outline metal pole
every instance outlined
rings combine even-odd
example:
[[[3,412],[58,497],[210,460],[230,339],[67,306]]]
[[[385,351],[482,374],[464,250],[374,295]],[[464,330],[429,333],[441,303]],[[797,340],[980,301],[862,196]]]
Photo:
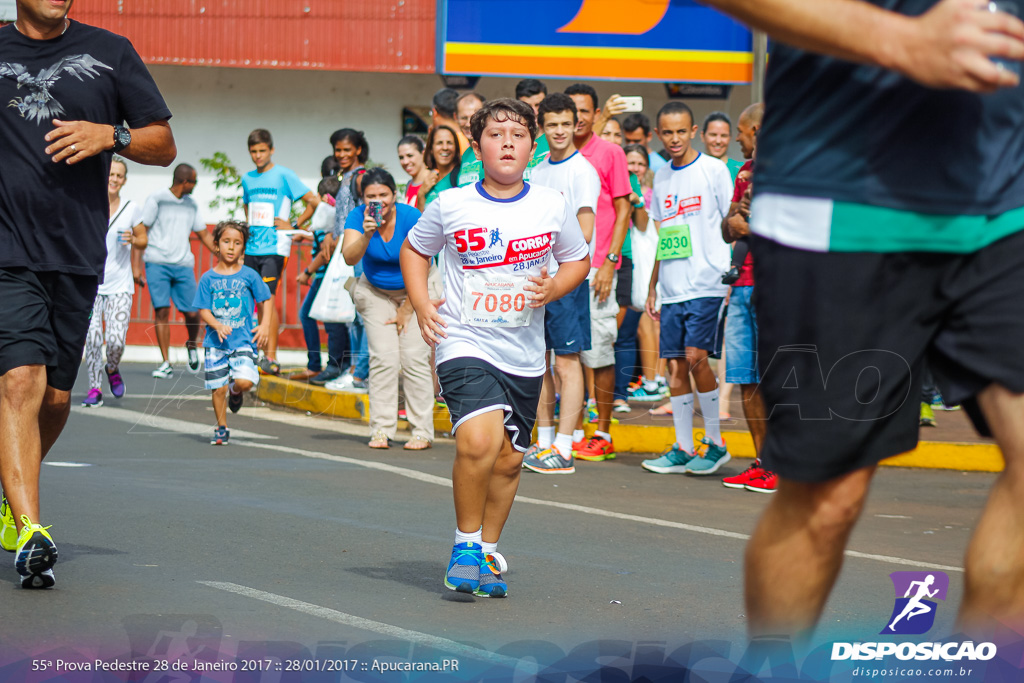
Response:
[[[764,86],[767,58],[767,45],[768,41],[766,33],[759,31],[754,31],[753,36],[753,77],[751,93],[752,93],[752,103],[764,102]]]

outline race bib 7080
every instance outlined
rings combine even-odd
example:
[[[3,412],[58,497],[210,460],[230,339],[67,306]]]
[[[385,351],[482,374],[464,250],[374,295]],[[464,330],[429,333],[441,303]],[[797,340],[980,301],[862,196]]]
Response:
[[[469,325],[481,327],[521,327],[531,324],[533,309],[528,307],[528,293],[524,288],[530,281],[524,277],[507,277],[471,272],[465,274],[463,298],[462,322]]]

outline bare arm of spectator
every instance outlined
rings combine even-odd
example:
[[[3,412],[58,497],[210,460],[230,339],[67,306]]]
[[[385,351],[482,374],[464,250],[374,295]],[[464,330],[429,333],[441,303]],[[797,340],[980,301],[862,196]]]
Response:
[[[597,111],[594,123],[592,129],[594,135],[600,136],[609,120],[613,117],[625,111],[626,104],[618,94],[614,94],[608,98],[603,108]]]
[[[312,191],[307,193],[301,199],[304,204],[304,210],[295,221],[295,226],[301,229],[306,222],[310,220],[316,208],[320,202],[320,198]],[[275,227],[280,230],[290,230],[293,226],[286,220],[279,218],[275,218]],[[301,241],[301,236],[297,236],[297,241]]]
[[[65,121],[53,119],[54,128],[44,138],[50,144],[46,151],[55,163],[65,162],[72,165],[110,149],[114,148],[114,126],[83,121]],[[172,163],[176,155],[176,147],[170,127],[165,119],[140,128],[131,129],[132,143],[118,154],[141,164],[167,166]]]
[[[617,197],[613,200],[616,214],[612,238],[609,248],[609,254],[621,255],[622,248],[627,233],[632,207],[627,196]],[[604,302],[612,292],[612,283],[616,272],[615,263],[607,259],[603,263],[598,265],[598,271],[594,278],[593,286],[599,302]]]
[[[378,225],[372,215],[367,210],[362,227],[364,232],[347,228],[343,234],[342,255],[346,263],[353,266],[363,258],[373,236],[378,231]]]
[[[1008,14],[987,12],[978,0],[942,0],[922,15],[912,17],[889,11],[860,0],[701,0],[707,4],[767,33],[777,40],[803,49],[859,63],[872,64],[894,70],[924,85],[935,88],[954,88],[982,92],[1016,85],[1020,80],[1007,69],[998,67],[989,57],[1024,60],[1024,23]]]
[[[649,215],[645,206],[635,206],[641,200],[634,192],[629,198],[631,205],[631,218],[633,225],[642,232],[646,230],[649,220]]]
[[[144,223],[140,223],[133,228],[134,239],[130,257],[133,277],[136,284],[144,288],[146,285],[145,272],[145,268],[143,260],[143,253],[148,243],[148,230]]]
[[[731,243],[749,234],[749,226],[746,219],[739,211],[740,203],[736,202],[732,202],[728,213],[726,217],[722,222],[721,227],[723,239],[726,243]]]
[[[596,217],[593,209],[589,207],[582,207],[577,213],[577,219],[579,222],[584,239],[589,243],[593,237]]]
[[[219,257],[219,251],[214,242],[212,234],[209,230],[203,230],[197,233],[200,240],[211,253]]]

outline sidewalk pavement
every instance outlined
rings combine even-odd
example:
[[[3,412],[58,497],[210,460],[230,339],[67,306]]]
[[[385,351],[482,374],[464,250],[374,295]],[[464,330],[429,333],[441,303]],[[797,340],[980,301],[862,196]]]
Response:
[[[947,412],[937,411],[938,428],[922,428],[922,440],[915,450],[883,461],[882,466],[889,466],[986,472],[1001,472],[1003,468],[1002,454],[992,440],[977,436],[963,411]],[[263,375],[256,395],[263,401],[278,406],[319,415],[368,422],[368,400],[366,394],[334,391],[281,377]],[[660,453],[675,439],[671,416],[652,417],[647,410],[661,403],[642,404],[633,402],[631,413],[614,415],[618,420],[610,430],[616,449],[623,452]],[[744,420],[735,418],[722,421],[722,434],[733,457],[753,458],[755,454],[752,440]],[[447,409],[440,405],[435,408],[434,422],[437,435],[446,435],[452,427]],[[695,420],[695,440],[703,437],[703,426],[699,414]],[[742,415],[742,405],[734,401],[729,407],[733,414]],[[585,424],[588,437],[594,430],[593,424]],[[407,422],[399,420],[399,430],[408,429]]]

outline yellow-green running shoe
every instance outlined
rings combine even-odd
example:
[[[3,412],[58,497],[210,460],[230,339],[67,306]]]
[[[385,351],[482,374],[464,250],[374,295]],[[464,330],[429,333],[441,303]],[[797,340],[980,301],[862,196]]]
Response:
[[[932,405],[928,403],[922,402],[921,405],[919,426],[925,426],[936,427],[937,423]]]
[[[52,538],[45,527],[32,522],[28,516],[22,514],[21,521],[23,526],[18,538],[15,561],[15,569],[22,577],[22,588],[48,588],[54,586],[54,578],[51,570],[57,559],[58,555],[57,550]]]
[[[17,549],[18,535],[16,524],[8,502],[4,495],[0,500],[0,548],[8,552],[13,552]]]

